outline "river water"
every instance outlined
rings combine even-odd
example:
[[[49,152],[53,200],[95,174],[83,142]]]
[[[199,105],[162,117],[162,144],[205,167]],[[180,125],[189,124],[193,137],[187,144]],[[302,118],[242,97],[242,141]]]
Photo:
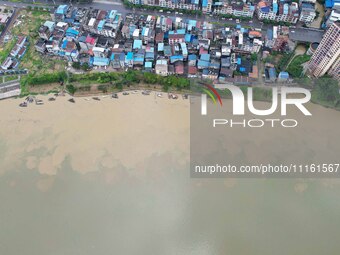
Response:
[[[31,254],[37,255],[112,254],[214,254],[288,255],[340,254],[340,237],[340,182],[336,179],[191,179],[189,169],[189,100],[170,100],[153,96],[130,95],[116,100],[105,98],[99,102],[77,98],[75,104],[69,103],[66,98],[59,98],[54,102],[47,102],[46,97],[44,106],[31,105],[23,109],[18,107],[19,99],[0,101],[0,254],[8,255]],[[317,106],[312,106],[319,112],[332,118],[332,125],[339,125],[324,135],[329,141],[339,138],[340,118],[334,120],[340,113]]]

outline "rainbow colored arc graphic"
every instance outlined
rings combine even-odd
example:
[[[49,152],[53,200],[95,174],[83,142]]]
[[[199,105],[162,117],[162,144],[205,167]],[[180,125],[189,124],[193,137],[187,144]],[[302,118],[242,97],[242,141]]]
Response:
[[[216,104],[216,100],[214,96],[214,94],[217,98],[221,106],[223,105],[221,98],[218,92],[211,86],[207,84],[204,84],[208,89],[203,88],[204,92],[211,98],[214,104]]]

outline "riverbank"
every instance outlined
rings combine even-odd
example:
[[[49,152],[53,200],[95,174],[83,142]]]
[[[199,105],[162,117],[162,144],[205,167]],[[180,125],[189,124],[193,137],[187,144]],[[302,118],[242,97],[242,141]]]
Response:
[[[73,170],[82,173],[90,172],[105,168],[121,167],[125,169],[138,168],[141,174],[151,164],[158,164],[156,160],[150,162],[149,159],[156,154],[161,158],[168,153],[175,154],[179,162],[188,162],[189,134],[189,100],[185,100],[180,97],[176,100],[170,100],[165,96],[159,97],[153,92],[150,96],[145,96],[140,93],[126,96],[119,94],[119,100],[108,97],[100,97],[100,102],[89,97],[83,97],[75,98],[75,103],[68,102],[70,95],[60,96],[54,101],[48,101],[49,95],[38,95],[38,99],[43,100],[44,105],[29,104],[24,109],[18,106],[24,98],[11,99],[0,101],[1,126],[0,135],[0,147],[1,153],[0,174],[5,171],[27,168],[48,175],[55,175],[61,168],[64,162],[69,162]],[[170,168],[173,161],[169,158],[165,165]]]

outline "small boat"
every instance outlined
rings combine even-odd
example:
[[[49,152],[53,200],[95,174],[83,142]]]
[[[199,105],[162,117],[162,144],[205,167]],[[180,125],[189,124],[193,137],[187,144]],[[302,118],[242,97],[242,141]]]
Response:
[[[123,92],[123,95],[129,95],[129,93],[127,92]]]
[[[35,98],[36,97],[31,96],[28,96],[25,100],[29,103],[33,103]]]
[[[27,107],[27,102],[22,102],[24,103],[20,103],[19,106],[22,107]]]
[[[98,97],[92,97],[93,100],[100,101],[100,98]]]
[[[68,100],[69,102],[74,103],[75,103],[75,102],[74,98],[72,98]]]
[[[158,93],[157,96],[159,97],[163,97],[162,93]]]
[[[114,98],[118,99],[118,96],[115,92],[113,95],[112,93],[112,98]]]
[[[44,105],[43,100],[38,100],[38,99],[35,101],[36,105],[43,105],[43,103]]]
[[[172,99],[178,99],[178,96],[174,94],[172,94]]]
[[[188,97],[188,94],[185,94],[181,97],[183,97],[183,99],[188,99],[189,95]]]
[[[148,91],[143,91],[142,94],[145,95],[150,95],[150,92]]]
[[[57,99],[53,97],[51,97],[47,100],[50,101],[55,101]]]
[[[136,90],[130,93],[134,94],[137,94],[139,92]]]

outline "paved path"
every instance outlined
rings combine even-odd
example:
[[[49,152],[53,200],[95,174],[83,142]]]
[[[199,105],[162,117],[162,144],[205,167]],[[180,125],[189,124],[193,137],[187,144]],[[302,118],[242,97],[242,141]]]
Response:
[[[186,19],[192,19],[204,21],[214,22],[218,22],[231,26],[236,26],[236,19],[231,20],[227,19],[223,20],[222,18],[215,15],[203,15],[201,16],[184,14],[182,15],[177,15],[173,12],[170,14],[166,13],[162,13],[156,10],[143,10],[135,8],[129,9],[123,5],[123,3],[119,0],[112,0],[114,1],[106,0],[95,0],[89,4],[74,4],[75,6],[88,7],[96,8],[105,10],[114,9],[121,13],[125,15],[132,12],[136,14],[145,14],[162,15],[170,17],[180,17]],[[53,8],[60,4],[65,4],[65,2],[55,0],[55,1],[48,0],[35,1],[36,4],[32,1],[26,3],[20,2],[0,1],[0,5],[10,6],[16,8],[24,8],[28,6],[36,7],[36,6],[40,7]],[[241,21],[240,25],[245,26],[250,26],[256,28],[261,28],[265,31],[269,25],[264,24],[258,20],[254,16],[253,23],[249,23],[248,21]]]

